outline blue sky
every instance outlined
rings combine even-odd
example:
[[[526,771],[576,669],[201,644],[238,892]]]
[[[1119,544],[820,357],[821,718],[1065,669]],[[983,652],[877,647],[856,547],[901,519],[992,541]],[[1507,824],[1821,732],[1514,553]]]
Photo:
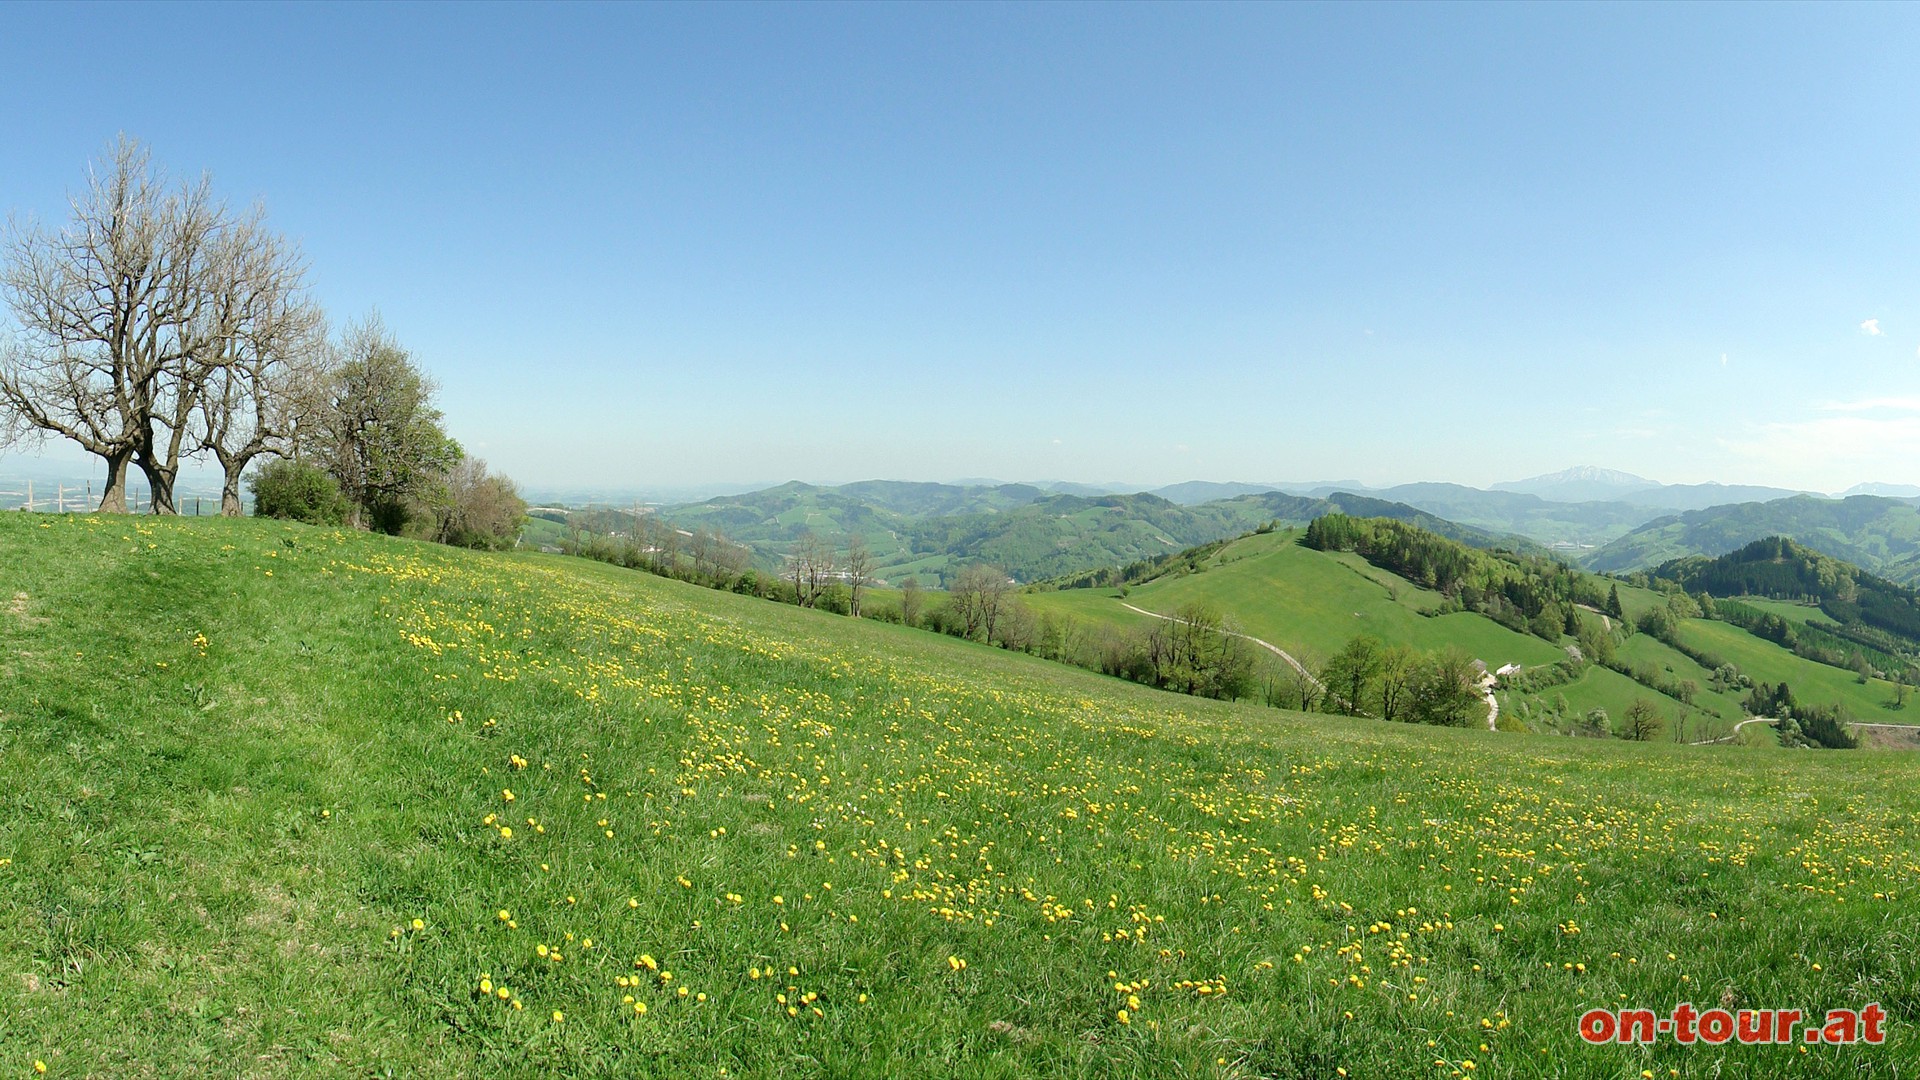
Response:
[[[1862,480],[1920,482],[1920,99],[1911,86],[1920,12],[1904,6],[957,6],[0,6],[0,208],[56,219],[89,160],[120,130],[144,139],[176,173],[207,172],[234,202],[264,199],[272,222],[305,246],[316,295],[339,320],[376,308],[442,386],[449,428],[472,450],[529,485],[651,488],[756,480],[952,479],[1497,481],[1592,462],[1675,482],[1712,479],[1836,490]]]

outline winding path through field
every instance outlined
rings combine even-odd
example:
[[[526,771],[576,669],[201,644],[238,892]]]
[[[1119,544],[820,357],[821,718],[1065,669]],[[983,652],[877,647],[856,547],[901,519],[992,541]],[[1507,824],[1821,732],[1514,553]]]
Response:
[[[1323,694],[1330,692],[1325,684],[1290,654],[1276,645],[1251,635],[1223,629],[1222,633],[1249,641],[1277,655],[1304,677]],[[1487,724],[1490,731],[1496,731],[1499,706],[1492,685],[1481,685],[1481,691],[1488,708]],[[1121,600],[1121,605],[1133,612],[1150,617],[1167,621],[1178,621],[1175,617],[1149,611]]]
[[[1691,745],[1709,745],[1731,741],[1736,737],[1740,729],[1750,724],[1762,724],[1773,725],[1779,722],[1777,718],[1753,717],[1737,722],[1729,734],[1720,738],[1692,743]],[[1920,725],[1905,725],[1855,721],[1850,723],[1848,727],[1903,731],[1920,731]]]
[[[1269,642],[1250,635],[1234,631],[1222,630],[1223,633],[1249,641],[1277,655],[1308,680],[1323,694],[1327,692],[1326,686],[1317,677],[1286,651]],[[1174,617],[1161,614],[1143,609],[1121,600],[1121,606],[1139,614],[1167,621],[1180,621]]]
[[[1690,745],[1709,745],[1731,741],[1736,738],[1741,728],[1756,723],[1772,725],[1778,723],[1777,718],[1752,717],[1736,723],[1728,735],[1714,739],[1695,742]]]
[[[1581,609],[1600,615],[1603,621],[1603,625],[1606,630],[1611,632],[1613,628],[1611,618],[1607,613],[1596,607],[1585,604],[1576,604],[1575,606]]]

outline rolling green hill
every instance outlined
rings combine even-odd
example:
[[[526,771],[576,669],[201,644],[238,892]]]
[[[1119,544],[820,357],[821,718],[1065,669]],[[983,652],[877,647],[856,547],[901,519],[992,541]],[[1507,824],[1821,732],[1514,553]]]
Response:
[[[1550,642],[1472,611],[1448,610],[1447,598],[1350,553],[1305,547],[1297,530],[1247,536],[1206,552],[1193,571],[1183,568],[1129,589],[1069,589],[1031,594],[1027,599],[1038,610],[1119,626],[1151,626],[1151,619],[1128,606],[1167,616],[1198,600],[1225,614],[1238,629],[1281,648],[1316,670],[1356,634],[1369,633],[1384,642],[1429,651],[1456,646],[1494,670],[1511,663],[1534,669],[1567,661],[1573,637]],[[1854,672],[1812,660],[1735,626],[1702,618],[1677,618],[1678,645],[1691,647],[1696,656],[1649,634],[1615,635],[1618,663],[1634,675],[1593,663],[1575,665],[1570,682],[1510,680],[1500,693],[1503,712],[1542,729],[1560,729],[1597,708],[1616,718],[1637,698],[1653,700],[1669,720],[1669,737],[1698,741],[1725,736],[1742,716],[1747,686],[1716,678],[1716,669],[1732,663],[1747,679],[1789,684],[1802,701],[1843,705],[1861,722],[1920,724],[1920,715],[1899,702],[1894,685],[1882,677],[1861,682]],[[1593,592],[1616,587],[1630,622],[1656,607],[1667,612],[1668,599],[1660,593],[1624,584],[1593,583]],[[1580,615],[1592,625],[1602,621],[1596,610]],[[1695,656],[1717,661],[1704,667]]]
[[[529,516],[522,526],[519,540],[522,547],[537,549],[550,547],[557,548],[568,536],[569,530],[566,525],[541,516]]]
[[[1190,700],[922,632],[783,607],[559,556],[491,555],[278,523],[0,515],[0,767],[0,932],[10,967],[0,986],[0,1043],[13,1070],[51,1075],[1013,1075],[1279,1077],[1449,1075],[1588,1077],[1761,1074],[1791,1055],[1796,1076],[1846,1076],[1918,1054],[1920,957],[1886,943],[1911,938],[1920,806],[1904,758],[1601,742],[1422,728]],[[1854,1048],[1587,1047],[1573,1022],[1594,1001],[1666,1006],[1701,998],[1820,1009],[1882,1002],[1891,1015],[1888,1046]],[[1371,588],[1363,567],[1324,565]]]
[[[1319,552],[1300,545],[1298,530],[1280,530],[1235,541],[1210,560],[1204,572],[1167,577],[1132,589],[1122,599],[1112,590],[1075,589],[1031,594],[1026,599],[1041,610],[1069,611],[1131,622],[1148,618],[1129,611],[1118,600],[1155,612],[1168,613],[1191,600],[1213,603],[1232,616],[1243,631],[1281,646],[1303,659],[1325,660],[1356,633],[1367,632],[1386,640],[1428,649],[1459,643],[1497,667],[1509,661],[1550,664],[1565,654],[1542,640],[1513,632],[1479,616],[1461,612],[1435,617],[1423,613],[1439,608],[1442,597],[1351,555]]]
[[[1651,521],[1580,559],[1585,568],[1603,572],[1643,571],[1686,556],[1718,557],[1759,539],[1778,535],[1902,584],[1920,582],[1920,507],[1912,500],[1861,495],[1835,500],[1807,496],[1715,507]]]
[[[874,481],[829,488],[796,483],[664,510],[661,516],[682,529],[708,529],[751,547],[762,567],[774,568],[805,531],[838,544],[847,534],[860,534],[875,557],[877,575],[890,582],[911,573],[935,585],[950,569],[970,561],[1001,566],[1021,582],[1034,581],[1097,567],[1124,564],[1244,532],[1273,520],[1297,525],[1334,510],[1405,519],[1473,544],[1527,547],[1529,542],[1444,521],[1407,506],[1346,493],[1315,499],[1264,491],[1185,507],[1152,494],[1089,496],[1047,493],[1027,485],[975,487]]]

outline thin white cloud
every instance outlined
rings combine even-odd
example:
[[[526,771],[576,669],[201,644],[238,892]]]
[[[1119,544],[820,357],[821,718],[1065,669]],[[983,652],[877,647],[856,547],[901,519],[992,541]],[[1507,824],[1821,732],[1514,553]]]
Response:
[[[1879,325],[1879,320],[1875,318],[1865,320],[1858,325],[1861,332],[1868,336],[1883,336],[1884,333]]]
[[[1920,458],[1920,399],[1881,399],[1872,403],[1841,403],[1845,405],[1868,404],[1874,415],[1858,409],[1802,420],[1757,424],[1743,436],[1716,440],[1726,452],[1757,466],[1763,474],[1779,478],[1774,481],[1818,489],[1822,483],[1843,487],[1862,478],[1902,479],[1912,475],[1914,461]]]
[[[1895,412],[1920,414],[1920,396],[1882,396],[1847,401],[1829,402],[1819,405],[1818,409],[1824,412],[1851,413],[1880,412]]]
[[[1728,365],[1728,354],[1723,352],[1720,356],[1720,363],[1723,368]]]

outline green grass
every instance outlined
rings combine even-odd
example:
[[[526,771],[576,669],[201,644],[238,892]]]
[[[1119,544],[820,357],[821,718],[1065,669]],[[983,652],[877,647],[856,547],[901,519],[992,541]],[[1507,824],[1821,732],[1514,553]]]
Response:
[[[1905,757],[1626,744],[1421,728],[1194,701],[922,632],[794,609],[562,557],[484,555],[288,524],[0,516],[0,799],[0,1070],[61,1076],[293,1075],[1086,1076],[1637,1076],[1860,1075],[1920,1056],[1920,919],[1912,911],[1920,801]],[[1588,1006],[1723,1001],[1809,1009],[1882,1002],[1895,1018],[1882,1048],[1585,1047],[1573,1028]]]
[[[1892,708],[1895,691],[1892,683],[1878,678],[1861,684],[1853,672],[1809,661],[1780,646],[1725,623],[1697,619],[1683,621],[1678,631],[1679,639],[1694,649],[1704,650],[1738,666],[1742,672],[1754,680],[1774,683],[1787,682],[1799,702],[1806,704],[1840,703],[1851,711],[1856,721],[1895,724],[1920,724],[1920,709],[1911,704],[1903,709]]]
[[[1360,632],[1429,651],[1454,644],[1497,668],[1505,663],[1550,664],[1566,656],[1560,648],[1534,637],[1513,632],[1482,616],[1462,612],[1436,617],[1421,614],[1438,606],[1441,597],[1348,553],[1329,554],[1300,546],[1296,530],[1280,530],[1234,542],[1205,572],[1161,579],[1130,590],[1124,602],[1166,615],[1188,602],[1201,601],[1228,613],[1242,631],[1275,644],[1309,664],[1327,658]],[[1143,619],[1122,607],[1116,590],[1065,590],[1026,597],[1036,607],[1121,623]]]
[[[569,529],[564,525],[541,517],[528,517],[524,523],[520,536],[520,540],[523,547],[534,549],[544,547],[557,547],[569,536]]]
[[[1629,678],[1599,665],[1589,665],[1571,682],[1547,689],[1533,701],[1511,693],[1501,693],[1502,711],[1515,714],[1534,727],[1544,727],[1534,716],[1543,705],[1555,704],[1557,697],[1567,701],[1567,719],[1586,715],[1596,708],[1604,709],[1610,718],[1620,718],[1635,699],[1653,700],[1669,717],[1677,711],[1673,703]]]
[[[1817,604],[1772,599],[1763,597],[1739,597],[1738,602],[1762,611],[1780,615],[1789,621],[1803,625],[1812,620],[1817,620],[1830,624],[1834,621],[1825,615]]]
[[[1564,658],[1563,649],[1467,611],[1435,617],[1421,614],[1439,607],[1442,597],[1349,553],[1326,553],[1300,546],[1295,529],[1242,538],[1226,547],[1199,573],[1163,578],[1131,589],[1124,602],[1167,615],[1192,600],[1208,603],[1229,615],[1242,631],[1275,643],[1310,665],[1321,663],[1359,632],[1427,651],[1455,645],[1496,668],[1511,661],[1534,667]],[[1652,700],[1666,717],[1668,738],[1696,741],[1724,736],[1743,715],[1743,693],[1720,693],[1711,688],[1711,673],[1683,653],[1647,635],[1635,633],[1618,646],[1622,659],[1650,666],[1670,681],[1692,680],[1698,689],[1691,708],[1614,671],[1591,667],[1575,680],[1533,695],[1502,694],[1502,709],[1531,723],[1565,700],[1565,713],[1584,715],[1599,707],[1617,719],[1636,698]],[[1884,681],[1858,686],[1852,673],[1809,661],[1729,624],[1690,619],[1708,638],[1684,640],[1717,653],[1756,679],[1789,682],[1804,702],[1843,701],[1861,721],[1920,724],[1912,710],[1892,710],[1893,687]],[[1122,626],[1149,626],[1150,619],[1127,610],[1117,589],[1036,593],[1025,598],[1034,608]],[[1621,584],[1617,590],[1629,619],[1667,603],[1662,594]],[[1759,605],[1804,620],[1814,609],[1763,601]]]

